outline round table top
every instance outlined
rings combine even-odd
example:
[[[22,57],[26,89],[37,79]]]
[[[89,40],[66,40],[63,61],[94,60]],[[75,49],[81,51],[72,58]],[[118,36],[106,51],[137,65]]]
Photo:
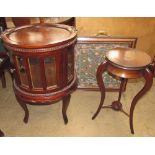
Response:
[[[117,65],[122,67],[133,68],[139,68],[144,67],[148,65],[152,62],[151,58],[146,52],[139,50],[130,48],[126,48],[118,47],[119,48],[115,48],[111,50],[106,53],[106,58],[111,62]]]
[[[46,47],[50,47],[53,45],[60,44],[69,40],[73,39],[77,35],[77,31],[72,27],[67,25],[59,24],[49,24],[45,23],[47,24],[42,24],[28,25],[19,27],[6,31],[2,34],[2,38],[4,42],[12,46],[27,48],[33,48]]]

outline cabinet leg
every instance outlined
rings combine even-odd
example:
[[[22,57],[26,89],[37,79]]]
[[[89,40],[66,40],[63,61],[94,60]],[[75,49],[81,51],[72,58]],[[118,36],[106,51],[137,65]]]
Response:
[[[29,115],[29,113],[26,103],[25,103],[20,99],[17,97],[16,97],[19,104],[22,108],[24,110],[25,114],[23,121],[26,123],[28,123]]]
[[[67,124],[68,122],[68,120],[66,112],[70,101],[71,95],[70,94],[64,97],[63,98],[62,110],[63,120],[64,118],[64,123]]]
[[[130,109],[130,118],[129,116],[130,127],[131,133],[134,134],[133,121],[133,113],[136,105],[139,99],[151,88],[153,81],[153,76],[151,72],[147,67],[144,72],[143,77],[145,78],[145,82],[146,81],[144,86],[137,95],[133,98]]]
[[[92,119],[95,119],[96,117],[99,113],[103,105],[105,97],[105,88],[102,76],[103,72],[106,70],[108,63],[105,61],[104,63],[100,64],[97,70],[96,77],[97,81],[101,94],[101,98],[99,106],[97,110],[93,116]]]

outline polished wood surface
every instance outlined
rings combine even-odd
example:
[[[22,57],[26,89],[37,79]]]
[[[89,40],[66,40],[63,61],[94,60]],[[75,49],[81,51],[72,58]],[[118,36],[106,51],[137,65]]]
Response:
[[[74,68],[74,48],[77,36],[77,32],[74,27],[58,24],[37,24],[35,25],[29,25],[16,28],[6,31],[2,34],[2,38],[5,46],[9,50],[11,59],[15,67],[14,73],[15,79],[13,82],[13,87],[15,94],[17,100],[25,112],[24,121],[26,123],[28,122],[29,114],[27,104],[42,105],[47,105],[55,102],[61,100],[63,101],[62,112],[65,125],[68,121],[66,113],[69,104],[70,98],[70,94],[76,89],[77,85],[77,79]]]
[[[152,62],[151,57],[145,52],[140,50],[129,48],[118,48],[120,47],[113,49],[107,52],[106,55],[107,59],[113,63],[115,63],[115,64],[120,66],[121,67],[125,67],[129,68],[130,67],[134,67],[134,69],[141,67],[144,67],[148,65]]]
[[[76,36],[76,30],[70,27],[71,26],[56,24],[57,25],[49,24],[35,24],[37,25],[32,25],[24,26],[9,30],[2,36],[6,43],[13,46],[27,48],[38,48],[49,47],[54,46],[59,43],[65,42],[72,39],[72,38]]]
[[[103,107],[104,108],[111,108],[114,110],[123,112],[126,116],[129,116],[129,121],[131,133],[134,134],[133,119],[133,115],[135,107],[138,101],[142,96],[146,94],[147,91],[151,88],[153,81],[153,75],[150,69],[151,60],[150,56],[146,54],[137,50],[128,48],[116,48],[118,49],[113,49],[110,51],[106,53],[106,60],[102,63],[99,66],[96,73],[96,77],[98,85],[100,89],[101,94],[101,98],[100,103],[97,110],[91,119],[95,119]],[[124,111],[122,106],[121,99],[122,90],[124,83],[126,84],[128,79],[134,79],[142,77],[145,79],[145,83],[143,88],[136,94],[131,103],[130,112],[129,114]],[[108,106],[103,106],[105,98],[105,87],[102,76],[105,71],[106,73],[106,71],[112,75],[117,76],[121,78],[121,82],[118,100],[112,102],[112,104]],[[130,50],[131,54],[128,53]],[[146,59],[144,56],[146,55]],[[126,55],[127,52],[127,57]]]

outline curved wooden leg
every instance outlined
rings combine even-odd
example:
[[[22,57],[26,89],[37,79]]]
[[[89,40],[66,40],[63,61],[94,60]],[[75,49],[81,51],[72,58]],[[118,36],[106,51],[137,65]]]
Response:
[[[19,104],[23,109],[25,113],[25,115],[23,121],[26,123],[28,123],[29,113],[26,103],[25,103],[20,99],[17,97],[16,98]]]
[[[68,123],[68,120],[66,112],[70,101],[71,95],[70,94],[64,97],[63,98],[62,112],[63,117],[65,125],[66,124]]]
[[[1,77],[2,87],[5,88],[6,88],[6,80],[4,71],[1,72]]]
[[[145,82],[146,81],[144,86],[137,95],[133,98],[130,109],[130,119],[129,117],[130,127],[131,133],[134,134],[133,123],[133,114],[135,106],[139,99],[151,88],[153,81],[153,76],[151,72],[147,67],[144,71],[143,76],[145,78]]]
[[[123,86],[122,91],[126,91],[126,90],[128,79],[125,79],[123,83]]]
[[[0,137],[4,137],[4,133],[0,130]]]
[[[107,66],[108,64],[106,60],[105,62],[104,62],[101,64],[99,66],[97,70],[96,77],[97,81],[101,94],[101,98],[99,106],[96,112],[93,116],[92,119],[95,119],[98,114],[100,111],[103,105],[105,97],[105,88],[102,76],[103,72],[106,71]]]

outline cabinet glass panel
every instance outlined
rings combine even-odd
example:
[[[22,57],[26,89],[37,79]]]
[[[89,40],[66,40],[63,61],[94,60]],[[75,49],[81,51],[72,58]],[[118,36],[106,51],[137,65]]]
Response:
[[[16,57],[17,65],[17,69],[19,73],[21,84],[23,86],[28,87],[28,80],[25,67],[24,63],[24,59],[21,57]]]
[[[46,57],[44,60],[45,74],[46,78],[46,82],[48,87],[57,85],[57,83],[56,79],[57,81],[56,76],[56,64],[55,57]]]
[[[41,77],[40,66],[39,59],[37,58],[29,58],[30,67],[30,71],[32,80],[33,87],[36,88],[42,88],[42,82]]]

